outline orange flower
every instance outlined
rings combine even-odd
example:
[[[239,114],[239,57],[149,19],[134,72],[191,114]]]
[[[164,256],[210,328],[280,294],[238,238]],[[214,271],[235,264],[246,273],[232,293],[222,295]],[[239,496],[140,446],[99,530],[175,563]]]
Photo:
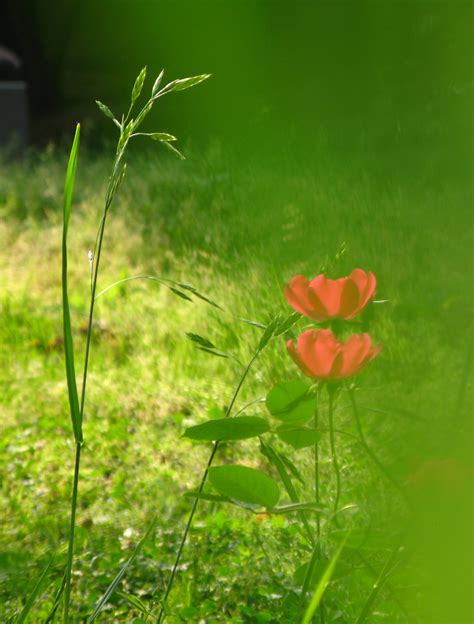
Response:
[[[352,319],[363,309],[375,294],[376,280],[372,272],[367,273],[361,269],[354,269],[349,276],[334,280],[326,278],[324,274],[319,275],[310,281],[300,275],[295,275],[285,289],[284,294],[289,304],[296,310],[305,316],[317,321],[325,321],[331,319]]]
[[[287,341],[287,349],[292,358],[304,374],[313,378],[331,381],[337,381],[359,373],[381,352],[381,345],[373,346],[371,337],[366,333],[358,335],[354,334],[345,342],[338,341],[329,329],[321,329],[319,330],[307,330],[300,335],[295,346],[292,340]]]

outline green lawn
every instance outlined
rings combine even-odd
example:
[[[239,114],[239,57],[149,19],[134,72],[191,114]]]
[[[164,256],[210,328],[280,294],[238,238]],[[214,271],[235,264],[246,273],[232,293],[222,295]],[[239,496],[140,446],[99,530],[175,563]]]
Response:
[[[237,364],[197,351],[184,332],[199,333],[245,362],[259,340],[261,331],[237,320],[238,316],[265,323],[273,313],[290,311],[282,296],[283,284],[297,272],[312,278],[324,267],[333,276],[347,275],[355,265],[376,273],[378,303],[369,322],[371,334],[384,346],[382,354],[359,379],[359,401],[367,438],[382,462],[404,484],[424,460],[454,460],[469,473],[469,398],[472,292],[472,196],[465,177],[444,169],[444,158],[385,159],[383,167],[377,154],[352,153],[350,161],[325,155],[321,145],[312,161],[257,162],[257,157],[237,166],[221,149],[193,152],[183,164],[164,154],[132,149],[126,180],[108,222],[99,290],[130,275],[151,274],[187,281],[225,307],[225,314],[201,302],[186,302],[152,281],[130,281],[106,292],[98,302],[84,429],[84,441],[72,607],[83,622],[157,512],[157,529],[128,573],[120,589],[148,600],[155,586],[162,592],[192,500],[182,495],[197,485],[210,448],[179,437],[187,426],[197,424],[227,405],[240,373]],[[66,164],[66,150],[51,148],[19,162],[3,162],[0,172],[0,305],[1,483],[0,506],[0,620],[5,621],[23,604],[53,552],[56,559],[31,621],[43,622],[61,578],[65,558],[74,445],[68,411],[63,359],[60,262],[62,189]],[[235,508],[202,501],[170,603],[176,608],[169,622],[298,622],[298,585],[294,570],[310,558],[292,516],[262,519]],[[325,598],[326,622],[353,623],[391,552],[396,534],[409,515],[399,495],[361,451],[346,396],[337,405],[336,422],[343,470],[342,505],[356,503],[345,519],[357,547],[346,548]],[[369,622],[455,622],[464,608],[462,588],[469,570],[457,554],[466,548],[467,498],[442,490],[443,497],[421,504],[419,526],[427,528],[425,545],[413,527],[409,540],[413,548],[378,596]],[[93,247],[110,161],[109,156],[82,149],[70,230],[70,300],[79,371],[84,351],[89,285],[88,250]],[[300,377],[279,339],[261,356],[239,398],[238,406],[264,396],[274,383]],[[236,459],[274,474],[253,440],[222,447],[217,461]],[[322,434],[322,499],[329,508],[334,485],[327,434]],[[309,501],[312,496],[312,452],[286,450],[306,478],[300,494]],[[129,622],[140,615],[116,594],[102,621]],[[325,556],[330,558],[341,539],[341,531],[329,523],[323,531]],[[435,534],[447,528],[450,547],[435,551]],[[441,580],[430,578],[434,560],[444,567]],[[453,505],[450,514],[435,515],[443,504]],[[247,412],[269,416],[261,405]]]

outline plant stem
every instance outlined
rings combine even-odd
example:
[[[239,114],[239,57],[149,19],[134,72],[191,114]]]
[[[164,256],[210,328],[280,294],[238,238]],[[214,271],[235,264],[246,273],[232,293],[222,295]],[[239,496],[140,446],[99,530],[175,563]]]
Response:
[[[330,386],[328,386],[328,394],[329,398],[328,413],[329,427],[330,443],[332,462],[336,479],[336,492],[334,504],[334,513],[336,524],[338,523],[337,515],[340,496],[341,488],[341,483],[339,466],[336,451],[333,419],[334,407],[334,397],[336,390]]]
[[[179,565],[181,557],[194,517],[198,504],[200,496],[206,483],[210,467],[211,467],[215,456],[219,447],[219,441],[216,441],[212,449],[195,498],[193,504],[178,550],[176,557],[166,588],[164,596],[161,601],[161,607],[158,615],[157,622],[159,624],[163,621],[165,616],[164,611],[164,605],[171,591],[177,569]],[[234,392],[225,414],[226,419],[229,416],[242,386],[254,362],[260,353],[258,349],[249,362],[244,371]]]
[[[315,503],[317,507],[319,507],[320,499],[320,485],[319,462],[319,444],[317,441],[314,446],[314,468],[315,490]],[[319,513],[316,518],[316,530],[317,542],[321,541],[320,540],[321,524]],[[315,430],[319,430],[319,420],[318,405],[316,402],[316,406],[314,416],[314,426]]]
[[[74,544],[75,524],[77,504],[78,494],[79,472],[80,471],[81,443],[77,441],[76,446],[75,463],[71,504],[70,526],[67,561],[65,576],[65,585],[64,583],[65,593],[63,620],[65,624],[69,621],[69,611],[71,587],[72,566],[74,551]]]
[[[368,445],[362,428],[359,413],[355,399],[355,395],[352,388],[348,387],[348,392],[353,411],[355,421],[361,443],[364,449],[367,454],[377,466],[384,475],[401,494],[407,502],[407,496],[405,491],[395,478],[390,474],[382,463]]]
[[[317,507],[319,507],[320,499],[320,482],[319,459],[319,442],[316,442],[314,448],[314,466],[315,488],[315,503]],[[318,549],[318,555],[321,559],[321,522],[320,515],[317,513],[316,520],[316,541]],[[318,391],[316,406],[314,416],[314,426],[315,430],[319,430],[319,414],[318,403],[320,394]],[[323,599],[320,601],[319,610],[320,620],[321,624],[325,624],[325,612]],[[303,597],[305,594],[303,591]]]
[[[97,287],[97,282],[104,234],[108,209],[109,205],[106,204],[103,217],[101,221],[99,232],[97,248],[97,255],[94,261],[94,267],[91,292],[88,321],[85,356],[82,385],[80,410],[81,412],[81,419],[83,416],[85,403],[87,379],[91,340],[92,336],[93,319],[95,304],[95,295]]]

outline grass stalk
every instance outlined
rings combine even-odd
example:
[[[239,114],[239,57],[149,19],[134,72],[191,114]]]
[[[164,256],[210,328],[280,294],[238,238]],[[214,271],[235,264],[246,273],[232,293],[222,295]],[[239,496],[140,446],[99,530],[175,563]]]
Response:
[[[78,490],[80,467],[80,462],[82,443],[77,442],[76,447],[75,462],[73,484],[73,488],[71,501],[70,525],[67,558],[64,588],[65,594],[63,620],[66,624],[69,620],[69,615],[71,588],[72,567],[74,554],[74,545],[76,518],[76,514],[78,497]]]

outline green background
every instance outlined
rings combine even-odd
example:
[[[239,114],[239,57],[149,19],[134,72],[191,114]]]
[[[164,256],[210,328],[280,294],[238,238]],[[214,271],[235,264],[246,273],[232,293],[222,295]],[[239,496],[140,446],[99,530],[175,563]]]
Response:
[[[384,166],[397,170],[421,166],[427,151],[435,151],[444,175],[466,173],[470,163],[472,131],[472,2],[352,2],[225,0],[174,1],[104,0],[97,2],[88,0],[51,11],[48,3],[37,3],[38,29],[51,67],[58,65],[59,97],[56,103],[72,116],[97,117],[93,101],[100,98],[119,113],[128,105],[124,97],[140,68],[146,64],[151,75],[157,75],[164,66],[169,79],[206,72],[214,74],[210,83],[191,92],[163,100],[155,117],[164,129],[171,128],[181,137],[191,136],[200,143],[216,140],[235,149],[240,158],[281,158],[282,153],[303,157],[319,156],[322,144],[345,161],[369,150],[384,152]],[[99,119],[95,131],[109,129],[106,120]]]

